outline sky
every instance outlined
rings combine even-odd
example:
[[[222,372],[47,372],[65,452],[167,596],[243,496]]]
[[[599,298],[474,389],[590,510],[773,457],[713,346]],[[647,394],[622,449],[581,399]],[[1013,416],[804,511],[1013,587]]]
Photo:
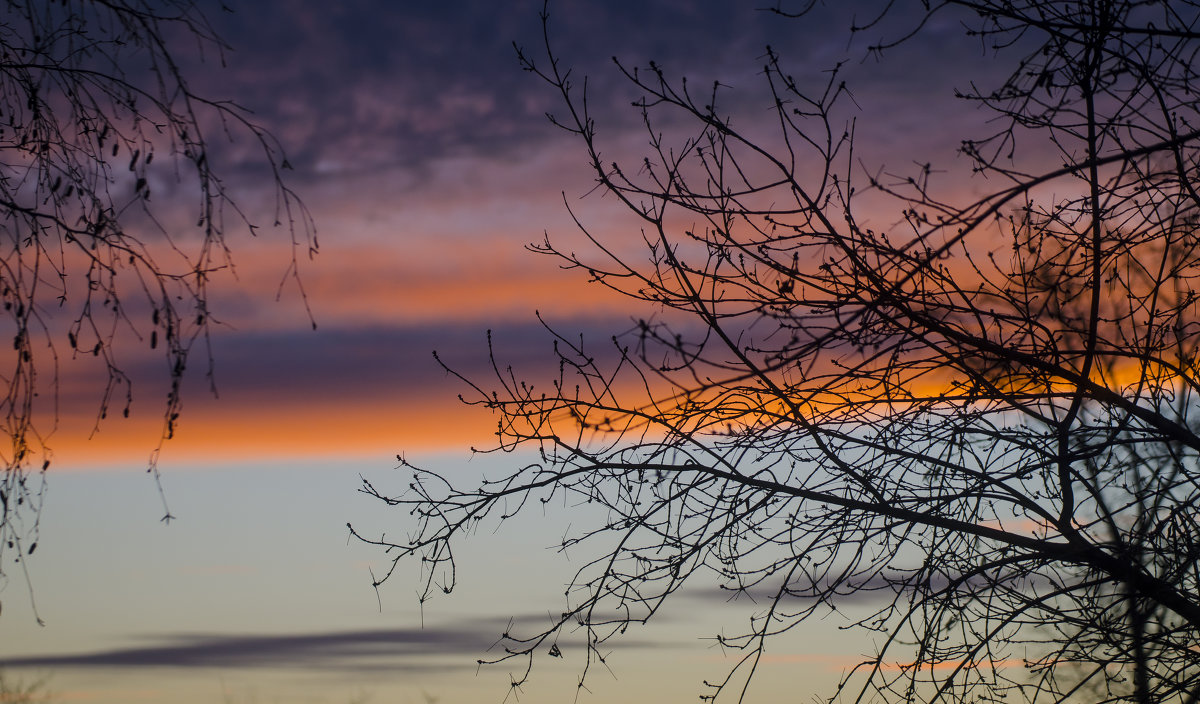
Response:
[[[214,398],[202,373],[188,377],[180,430],[160,451],[161,489],[144,471],[161,429],[162,359],[132,353],[126,359],[135,382],[133,413],[93,429],[100,388],[88,360],[63,360],[59,414],[36,555],[9,573],[0,593],[0,670],[25,682],[43,676],[58,700],[96,702],[502,702],[511,667],[477,667],[508,623],[534,623],[557,611],[572,562],[550,549],[568,517],[518,519],[463,546],[461,587],[445,598],[418,605],[416,568],[403,569],[377,592],[370,583],[390,562],[380,551],[348,539],[347,522],[368,534],[403,533],[407,517],[357,492],[361,476],[380,486],[403,480],[395,456],[466,478],[494,471],[521,458],[470,453],[491,443],[492,418],[457,401],[463,385],[436,364],[432,351],[469,378],[487,375],[487,331],[493,331],[498,356],[532,378],[546,371],[550,339],[538,316],[560,329],[600,340],[628,328],[636,308],[525,247],[548,236],[568,249],[581,243],[567,206],[597,232],[628,239],[631,225],[612,201],[597,195],[583,148],[544,117],[558,107],[553,91],[520,68],[512,44],[541,51],[540,0],[404,0],[254,0],[211,15],[229,48],[223,60],[188,61],[197,92],[236,100],[280,140],[294,169],[286,175],[318,227],[319,255],[300,261],[304,294],[285,279],[290,255],[285,234],[266,228],[254,239],[230,233],[236,271],[221,272],[212,283]],[[605,153],[633,157],[646,144],[630,90],[609,57],[729,85],[731,110],[749,125],[769,114],[759,66],[769,43],[800,78],[818,85],[831,67],[845,60],[860,151],[879,166],[933,160],[954,169],[957,137],[981,118],[953,98],[954,82],[989,63],[953,18],[938,19],[884,63],[868,58],[865,39],[849,39],[846,4],[829,3],[804,20],[787,21],[742,2],[560,0],[551,4],[551,35],[565,65],[587,79]],[[579,701],[692,701],[729,662],[712,645],[713,634],[746,621],[754,604],[730,603],[700,585],[654,623],[618,644],[611,671],[591,678]],[[845,617],[833,614],[773,650],[748,701],[807,701],[827,693],[864,644],[839,630]],[[269,219],[270,195],[253,151],[233,147],[220,168],[252,219]],[[520,702],[573,701],[581,661],[567,657],[539,662]],[[185,208],[184,197],[165,183],[159,208]],[[162,524],[163,500],[177,520]]]

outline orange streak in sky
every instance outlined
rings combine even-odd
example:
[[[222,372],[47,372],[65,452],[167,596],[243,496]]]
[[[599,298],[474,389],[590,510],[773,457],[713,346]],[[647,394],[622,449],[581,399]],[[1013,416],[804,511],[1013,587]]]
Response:
[[[398,247],[386,242],[342,242],[324,249],[318,259],[302,267],[301,280],[318,326],[341,326],[361,324],[416,324],[478,321],[483,328],[501,321],[532,322],[536,310],[556,316],[630,315],[637,307],[627,298],[588,281],[585,273],[560,269],[558,261],[523,250],[509,239],[495,236],[448,253],[415,246]],[[214,315],[244,330],[275,329],[306,326],[303,308],[289,284],[283,283],[284,302],[273,302],[280,290],[282,268],[277,252],[256,250],[240,252],[237,262],[237,280],[223,279],[212,287]]]
[[[486,412],[463,407],[451,393],[444,399],[429,399],[418,404],[367,402],[326,409],[316,404],[297,404],[285,407],[257,408],[234,405],[225,399],[190,399],[173,438],[162,445],[160,463],[164,466],[197,463],[235,463],[241,461],[338,461],[375,458],[393,464],[398,453],[460,448],[465,456],[471,443],[487,447],[496,427]],[[60,419],[58,431],[46,442],[53,450],[53,467],[58,471],[117,465],[145,466],[162,432],[162,419],[147,412],[143,415],[105,421],[100,431],[89,437],[95,418],[79,415]]]

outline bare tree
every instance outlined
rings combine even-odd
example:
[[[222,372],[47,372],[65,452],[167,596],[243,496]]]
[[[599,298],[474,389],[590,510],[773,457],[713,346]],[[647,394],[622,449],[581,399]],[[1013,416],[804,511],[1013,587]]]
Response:
[[[20,681],[0,671],[0,701],[13,704],[33,704],[37,702],[52,702],[55,698],[52,693],[47,690],[47,678],[43,678],[32,681]]]
[[[647,622],[691,577],[715,572],[726,590],[770,595],[744,632],[718,641],[745,654],[728,677],[709,685],[703,697],[741,699],[770,640],[848,598],[874,595],[877,607],[856,626],[878,635],[836,696],[855,701],[991,701],[1193,702],[1200,698],[1200,309],[1200,119],[1196,70],[1200,8],[1195,2],[951,0],[925,4],[881,3],[875,29],[921,14],[896,42],[872,46],[885,60],[897,43],[920,37],[927,19],[941,13],[962,23],[1009,73],[960,95],[991,113],[995,131],[960,142],[987,195],[963,202],[960,189],[938,189],[927,165],[902,174],[882,173],[854,148],[856,116],[837,73],[814,92],[792,78],[777,51],[767,50],[764,74],[775,134],[740,130],[722,110],[722,86],[700,91],[656,66],[618,69],[646,97],[638,103],[650,139],[647,157],[632,168],[605,160],[586,94],[549,48],[541,61],[522,53],[522,63],[561,95],[563,110],[554,123],[579,138],[601,188],[641,221],[644,257],[585,228],[593,249],[576,253],[546,242],[534,248],[659,312],[597,348],[566,334],[556,338],[560,373],[548,388],[527,384],[497,361],[494,381],[469,380],[472,402],[498,415],[499,450],[532,449],[533,461],[471,487],[416,468],[410,493],[390,498],[367,484],[363,490],[412,510],[418,525],[406,543],[377,539],[397,556],[419,555],[427,593],[454,585],[453,543],[483,523],[560,502],[593,504],[605,517],[567,537],[562,546],[595,551],[571,582],[561,620],[542,632],[505,634],[505,656],[532,659],[566,629],[586,632],[589,668],[602,658],[600,647],[633,623]],[[865,200],[894,204],[893,226],[866,228]],[[659,124],[683,119],[693,131],[675,142]]]
[[[223,60],[224,45],[194,0],[71,0],[39,2],[4,1],[0,6],[0,298],[8,348],[0,375],[0,431],[8,448],[0,451],[0,564],[35,552],[43,474],[51,461],[45,440],[56,415],[58,369],[63,357],[92,356],[103,362],[108,381],[98,402],[97,424],[111,412],[127,415],[133,396],[131,380],[118,358],[118,350],[139,344],[162,351],[170,384],[163,415],[163,440],[172,436],[180,409],[180,384],[195,345],[207,345],[210,323],[208,284],[213,273],[228,266],[230,250],[224,237],[232,226],[255,230],[217,173],[221,147],[239,136],[253,144],[264,166],[263,180],[275,189],[275,224],[290,232],[293,266],[299,253],[316,247],[310,216],[280,178],[288,166],[279,144],[236,104],[196,94],[188,79],[202,59]],[[172,210],[189,209],[191,230],[176,230],[175,221],[150,206],[153,185],[178,186],[195,199]],[[157,477],[154,451],[149,467]]]

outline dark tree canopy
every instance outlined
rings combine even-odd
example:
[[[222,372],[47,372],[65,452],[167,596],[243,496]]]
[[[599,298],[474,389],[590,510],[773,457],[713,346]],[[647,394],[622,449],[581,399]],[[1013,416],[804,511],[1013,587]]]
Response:
[[[82,355],[102,360],[108,382],[98,402],[97,422],[111,414],[128,414],[133,395],[131,380],[119,357],[134,344],[156,349],[165,357],[170,386],[163,412],[163,440],[172,436],[180,410],[180,384],[195,345],[206,343],[211,322],[208,287],[212,274],[230,264],[226,235],[232,227],[255,230],[218,173],[220,145],[239,137],[254,143],[275,193],[274,224],[289,231],[294,264],[299,251],[316,247],[310,216],[280,178],[288,165],[276,140],[253,122],[239,105],[196,93],[190,85],[196,68],[216,69],[226,48],[197,3],[190,0],[4,0],[0,5],[0,314],[8,345],[0,373],[0,463],[0,569],[6,556],[19,560],[35,550],[42,486],[39,475],[51,464],[47,436],[53,430],[60,365]],[[156,183],[192,194],[189,201],[156,210],[151,192]],[[191,230],[176,230],[171,215],[184,208]]]
[[[562,546],[590,554],[569,587],[561,619],[543,632],[506,633],[504,658],[525,658],[524,675],[561,632],[583,631],[590,649],[583,676],[628,625],[648,620],[687,580],[715,572],[726,590],[770,595],[743,632],[718,639],[745,656],[728,676],[705,687],[705,698],[740,700],[771,639],[848,598],[872,595],[877,608],[857,624],[878,644],[844,680],[838,701],[1193,702],[1200,698],[1200,178],[1200,4],[1182,0],[863,2],[878,18],[856,29],[899,37],[871,48],[883,63],[900,43],[920,41],[931,17],[958,21],[1005,72],[1001,77],[962,75],[960,97],[988,112],[990,133],[950,135],[975,173],[976,198],[932,177],[939,165],[885,171],[854,146],[854,126],[888,116],[856,113],[839,76],[802,68],[828,81],[814,92],[787,65],[787,46],[766,51],[761,104],[773,107],[774,135],[728,120],[724,86],[697,87],[659,67],[618,68],[637,90],[650,146],[643,161],[607,160],[583,82],[556,59],[550,30],[543,58],[522,52],[521,62],[562,97],[554,123],[574,136],[590,158],[600,190],[641,220],[641,255],[580,225],[594,245],[589,252],[542,243],[534,248],[657,311],[608,343],[558,336],[559,376],[549,385],[525,383],[497,360],[495,380],[468,379],[468,400],[497,414],[500,450],[531,449],[534,461],[470,487],[416,468],[410,493],[384,499],[410,508],[417,524],[409,541],[376,540],[398,556],[419,555],[427,592],[454,584],[453,545],[467,534],[516,512],[587,503],[605,509],[604,519],[575,527]],[[865,227],[867,204],[891,203],[890,225]],[[776,8],[781,21],[810,12],[809,4]]]

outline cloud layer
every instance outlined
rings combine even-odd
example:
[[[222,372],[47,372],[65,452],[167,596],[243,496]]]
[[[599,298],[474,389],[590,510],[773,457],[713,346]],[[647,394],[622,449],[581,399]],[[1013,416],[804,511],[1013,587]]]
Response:
[[[475,661],[468,656],[483,653],[495,639],[497,625],[487,620],[492,629],[476,628],[403,629],[274,635],[178,635],[155,643],[86,653],[19,657],[0,661],[0,667],[73,668],[136,668],[159,667],[190,668],[274,668],[355,670],[457,668],[472,667]]]

